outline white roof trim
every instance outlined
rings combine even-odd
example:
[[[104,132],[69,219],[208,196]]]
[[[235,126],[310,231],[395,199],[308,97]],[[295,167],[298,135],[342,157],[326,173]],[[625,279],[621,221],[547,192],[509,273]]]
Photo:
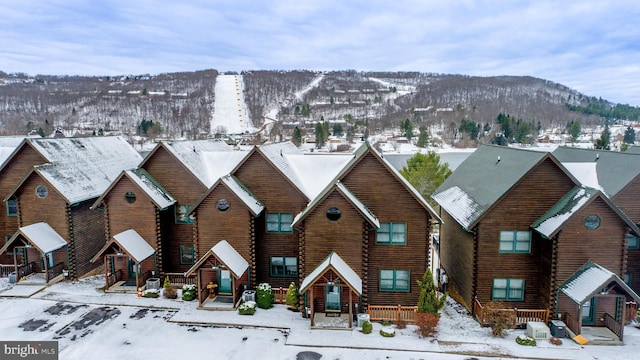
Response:
[[[247,261],[225,240],[221,240],[210,250],[220,261],[226,265],[229,270],[237,277],[235,278],[240,278],[244,273],[248,269],[249,265]]]
[[[130,229],[113,236],[113,238],[129,255],[132,258],[139,263],[153,255],[155,251],[135,230]]]

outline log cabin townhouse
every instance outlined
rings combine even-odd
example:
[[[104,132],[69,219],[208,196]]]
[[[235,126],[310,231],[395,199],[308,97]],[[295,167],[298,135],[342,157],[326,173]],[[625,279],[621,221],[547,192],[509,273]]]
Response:
[[[638,295],[620,278],[627,272],[627,237],[637,236],[640,230],[599,188],[588,187],[586,176],[572,173],[552,153],[524,150],[497,146],[483,145],[461,164],[456,170],[432,195],[441,207],[444,224],[441,229],[440,256],[442,266],[449,276],[449,285],[459,301],[478,316],[482,311],[482,305],[492,300],[501,301],[509,308],[526,309],[539,309],[550,312],[554,318],[561,317],[575,334],[580,334],[583,326],[607,326],[621,339],[626,301],[638,301]],[[569,296],[576,287],[575,279],[581,279],[590,285],[580,289],[581,296]],[[603,271],[584,271],[587,267]],[[548,320],[548,313],[540,319]]]
[[[11,234],[0,251],[13,253],[12,262],[17,269],[19,263],[27,267],[30,272],[44,273],[47,283],[65,271],[72,280],[90,272],[95,266],[88,261],[104,242],[104,225],[102,213],[88,209],[93,202],[111,183],[123,169],[135,168],[143,158],[121,137],[92,137],[88,138],[25,139],[5,162],[0,170],[0,181],[3,187],[14,181],[10,189],[3,194],[3,200],[7,203],[8,214],[4,219],[2,231]],[[21,275],[26,275],[25,271],[16,270]]]

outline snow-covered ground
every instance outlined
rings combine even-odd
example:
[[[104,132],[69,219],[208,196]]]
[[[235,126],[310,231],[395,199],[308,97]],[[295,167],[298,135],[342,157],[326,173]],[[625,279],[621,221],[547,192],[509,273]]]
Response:
[[[97,289],[104,285],[103,276],[95,276],[76,282],[65,282],[54,285],[26,299],[0,297],[0,340],[58,341],[61,359],[84,359],[88,357],[99,359],[162,359],[203,357],[219,359],[312,359],[299,354],[303,352],[314,352],[326,359],[484,359],[495,358],[556,359],[634,359],[640,350],[640,329],[629,326],[625,327],[625,344],[621,346],[581,346],[566,338],[559,347],[542,340],[534,347],[521,346],[515,343],[516,336],[524,334],[524,330],[511,330],[506,338],[493,338],[487,328],[481,328],[458,303],[449,301],[443,312],[436,336],[422,339],[415,334],[413,326],[397,330],[394,338],[383,337],[378,333],[382,325],[375,322],[373,333],[366,335],[357,330],[309,330],[309,320],[279,304],[268,310],[258,309],[254,316],[242,316],[233,311],[216,311],[196,310],[196,303],[179,300],[140,298],[134,295],[118,294],[107,294]],[[9,287],[5,278],[0,280],[0,290]]]
[[[243,91],[244,85],[242,75],[218,75],[216,80],[215,91],[215,101],[210,130],[212,134],[220,133],[231,134],[241,134],[247,132],[254,132],[255,130],[251,122],[248,109],[244,100],[244,95]]]

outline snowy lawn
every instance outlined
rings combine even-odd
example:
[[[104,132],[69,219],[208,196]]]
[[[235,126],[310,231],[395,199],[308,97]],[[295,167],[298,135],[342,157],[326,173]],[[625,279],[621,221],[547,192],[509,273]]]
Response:
[[[28,299],[0,297],[0,305],[4,310],[0,315],[0,340],[58,340],[61,359],[84,359],[91,356],[97,359],[159,359],[205,357],[220,359],[301,359],[313,352],[325,359],[486,359],[498,357],[565,359],[633,359],[640,350],[640,330],[630,326],[625,327],[625,346],[579,346],[569,339],[563,339],[563,345],[555,346],[546,341],[539,341],[535,347],[517,345],[514,338],[524,334],[524,330],[511,330],[505,338],[493,338],[488,328],[481,328],[458,303],[449,301],[442,314],[437,335],[424,339],[417,337],[414,325],[395,330],[395,337],[384,337],[379,334],[384,325],[375,322],[372,334],[363,334],[356,327],[352,330],[310,330],[309,320],[279,304],[268,310],[257,309],[255,315],[240,315],[235,311],[216,311],[196,310],[197,303],[160,298],[139,298],[135,295],[119,294],[106,294],[99,290],[104,284],[102,275],[75,282],[63,282],[47,288]],[[0,279],[0,289],[8,288],[7,279]]]

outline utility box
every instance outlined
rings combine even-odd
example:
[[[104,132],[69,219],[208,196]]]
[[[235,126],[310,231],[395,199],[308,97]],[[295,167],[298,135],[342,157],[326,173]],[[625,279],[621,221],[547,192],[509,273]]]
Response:
[[[147,290],[156,289],[160,289],[160,279],[158,278],[148,278],[146,282],[146,288]]]
[[[256,296],[256,291],[254,290],[244,290],[242,294],[242,298],[243,302],[251,301],[255,302]]]
[[[544,340],[550,338],[550,332],[549,328],[545,323],[537,321],[532,321],[527,323],[527,336],[528,336],[536,340]]]
[[[9,283],[11,284],[15,284],[17,280],[15,272],[11,272],[9,275]]]
[[[566,335],[566,325],[563,321],[559,320],[552,320],[550,323],[550,332],[552,336],[559,338],[564,338]]]

